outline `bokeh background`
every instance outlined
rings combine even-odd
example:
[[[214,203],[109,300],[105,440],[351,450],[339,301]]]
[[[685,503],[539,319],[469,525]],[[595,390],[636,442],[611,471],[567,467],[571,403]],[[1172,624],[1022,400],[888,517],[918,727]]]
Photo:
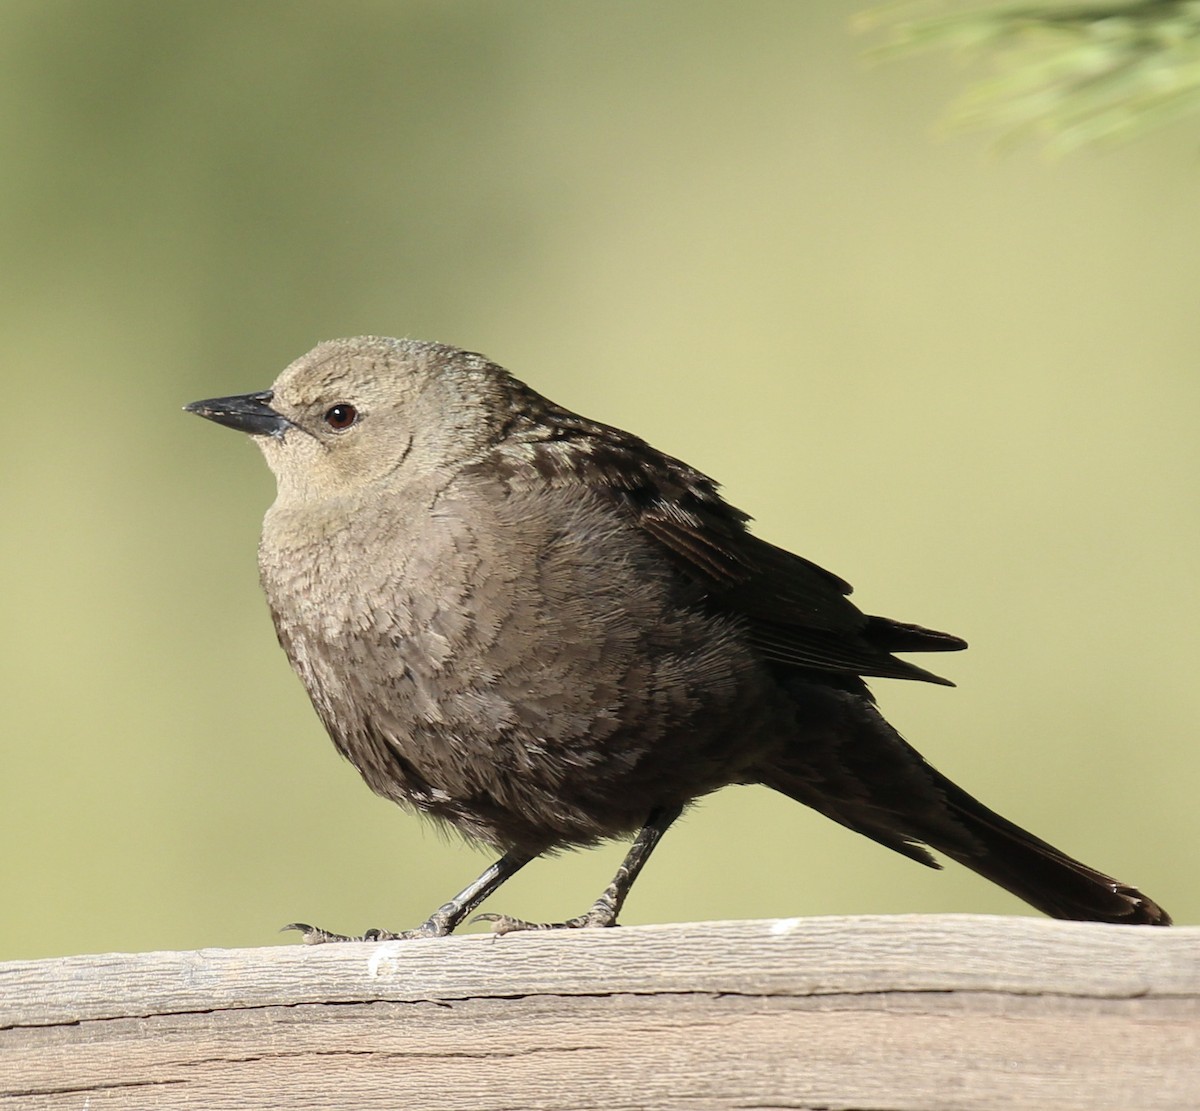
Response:
[[[877,681],[885,711],[934,763],[1004,813],[1087,861],[1143,887],[1184,922],[1200,922],[1197,691],[1200,664],[1197,124],[1185,122],[1116,151],[1049,162],[1034,149],[993,155],[987,136],[936,141],[933,125],[967,76],[936,55],[868,67],[848,2],[420,2],[159,4],[145,0],[0,3],[0,213],[4,396],[0,525],[3,609],[0,959],[111,950],[276,944],[279,925],[297,918],[347,930],[414,925],[489,859],[372,796],[333,751],[277,646],[256,581],[254,543],[273,482],[251,443],[179,411],[189,399],[266,387],[285,364],[323,338],[371,332],[438,339],[488,353],[561,403],[633,430],[717,477],[761,532],[850,578],[865,609],[964,634],[972,651],[937,661],[957,690]],[[667,839],[632,895],[624,922],[871,912],[1032,912],[958,866],[929,872],[763,789],[737,788],[704,801]],[[489,904],[531,918],[558,918],[583,910],[612,874],[623,845],[532,865]]]

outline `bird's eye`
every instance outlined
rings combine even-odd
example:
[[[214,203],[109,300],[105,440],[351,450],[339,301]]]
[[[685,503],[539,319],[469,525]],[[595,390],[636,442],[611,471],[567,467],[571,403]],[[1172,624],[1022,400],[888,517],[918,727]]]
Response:
[[[324,420],[330,428],[336,431],[342,431],[352,426],[358,420],[358,412],[354,406],[348,403],[340,403],[328,409],[324,415]]]

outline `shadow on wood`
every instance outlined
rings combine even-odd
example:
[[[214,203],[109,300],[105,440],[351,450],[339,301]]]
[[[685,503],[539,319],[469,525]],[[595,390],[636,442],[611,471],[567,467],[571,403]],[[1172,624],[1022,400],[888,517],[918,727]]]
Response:
[[[685,924],[552,934],[479,935],[422,941],[89,956],[0,964],[0,1106],[75,1111],[274,1108],[380,1111],[536,1111],[700,1109],[883,1109],[1139,1111],[1200,1108],[1200,929],[1124,927],[996,917],[908,916]]]

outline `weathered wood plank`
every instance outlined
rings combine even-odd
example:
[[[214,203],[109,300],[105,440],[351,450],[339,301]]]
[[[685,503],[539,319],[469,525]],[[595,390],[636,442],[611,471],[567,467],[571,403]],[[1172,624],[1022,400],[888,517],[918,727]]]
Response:
[[[534,1111],[708,1108],[1045,1109],[1200,1109],[1200,929],[1127,928],[1012,918],[914,916],[699,924],[321,947],[108,955],[0,965],[0,1105],[34,1109],[321,1108],[329,1111],[409,1108]]]

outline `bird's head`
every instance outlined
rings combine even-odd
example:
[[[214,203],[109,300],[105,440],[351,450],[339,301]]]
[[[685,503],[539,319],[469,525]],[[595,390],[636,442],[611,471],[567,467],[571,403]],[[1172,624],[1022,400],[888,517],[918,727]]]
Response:
[[[191,412],[252,435],[276,477],[281,499],[293,500],[339,496],[403,473],[411,477],[453,473],[476,458],[503,435],[507,374],[481,356],[435,343],[376,337],[360,337],[324,342],[286,368],[270,389],[255,393],[198,401],[184,407]]]

